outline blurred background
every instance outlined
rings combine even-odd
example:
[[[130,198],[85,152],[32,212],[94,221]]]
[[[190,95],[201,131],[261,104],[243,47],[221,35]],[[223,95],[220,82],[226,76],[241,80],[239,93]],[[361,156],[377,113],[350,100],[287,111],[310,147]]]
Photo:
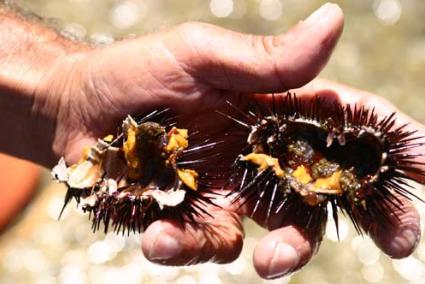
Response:
[[[56,221],[62,205],[65,188],[52,183],[48,172],[35,166],[0,155],[0,228],[4,228],[0,236],[0,283],[153,283],[205,284],[234,283],[261,283],[252,266],[252,252],[257,241],[266,231],[246,220],[247,236],[242,254],[235,262],[225,265],[206,264],[181,268],[160,266],[150,263],[142,256],[138,235],[123,237],[112,234],[91,233],[87,217],[76,208],[68,207],[60,221]],[[346,16],[345,31],[333,56],[321,76],[376,93],[387,98],[400,109],[425,124],[425,20],[425,0],[343,0],[337,2],[342,7]],[[147,33],[190,20],[204,21],[242,32],[269,34],[279,34],[326,2],[314,0],[123,0],[18,0],[20,5],[41,16],[49,19],[48,23],[60,29],[63,34],[98,44],[108,44],[119,38]],[[414,255],[402,260],[392,260],[380,252],[369,238],[357,236],[351,224],[343,217],[340,226],[341,242],[337,241],[333,223],[329,223],[324,241],[318,254],[308,266],[291,277],[275,280],[268,283],[419,283],[425,283],[425,241],[420,244]],[[421,215],[425,218],[425,204],[417,204]],[[417,194],[424,197],[423,189],[417,186]]]

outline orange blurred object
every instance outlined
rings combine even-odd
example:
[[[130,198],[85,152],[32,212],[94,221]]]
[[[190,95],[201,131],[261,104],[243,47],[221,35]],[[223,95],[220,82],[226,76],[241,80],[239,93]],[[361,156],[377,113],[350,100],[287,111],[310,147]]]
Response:
[[[40,176],[40,167],[32,163],[1,154],[0,155],[0,231],[2,231],[19,213],[28,202],[32,196],[38,184]]]

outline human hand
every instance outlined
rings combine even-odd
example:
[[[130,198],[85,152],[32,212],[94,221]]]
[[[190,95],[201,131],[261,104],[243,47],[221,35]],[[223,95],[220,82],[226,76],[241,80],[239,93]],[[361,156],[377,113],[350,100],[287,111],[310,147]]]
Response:
[[[51,145],[49,160],[44,161],[44,165],[53,165],[58,157],[63,155],[71,162],[77,159],[83,146],[93,144],[96,139],[110,132],[126,114],[142,113],[157,107],[171,106],[178,112],[196,117],[199,124],[209,123],[201,114],[211,109],[220,108],[227,99],[243,103],[245,93],[263,93],[280,92],[301,86],[316,76],[326,62],[342,30],[342,12],[334,5],[326,5],[310,19],[300,23],[283,36],[269,37],[238,34],[205,24],[190,23],[158,33],[135,39],[128,39],[103,48],[78,48],[60,58],[39,83],[34,92],[47,100],[34,102],[33,113],[53,118],[54,134],[49,137],[50,142],[44,144]],[[218,262],[227,262],[236,258],[242,246],[242,229],[239,217],[234,207],[223,210],[213,209],[214,219],[205,221],[219,225],[217,230],[207,232],[187,226],[183,229],[175,223],[165,220],[156,222],[147,229],[143,237],[143,251],[150,260],[170,265],[188,264],[211,260]],[[308,261],[317,247],[322,236],[316,232],[305,232],[287,219],[282,221],[277,216],[272,229],[278,228],[261,240],[254,254],[254,265],[261,277],[274,278],[298,269]],[[381,246],[388,254],[399,257],[409,254],[418,238],[417,234],[397,250]],[[406,218],[412,232],[417,232],[417,215],[414,210],[409,210],[411,217]],[[398,232],[388,235],[389,243],[402,235]],[[240,210],[240,215],[247,211],[247,207]]]

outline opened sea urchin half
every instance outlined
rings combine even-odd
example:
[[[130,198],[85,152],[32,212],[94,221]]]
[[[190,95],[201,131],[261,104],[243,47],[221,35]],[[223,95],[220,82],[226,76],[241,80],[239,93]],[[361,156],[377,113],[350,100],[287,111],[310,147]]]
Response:
[[[425,145],[417,141],[423,137],[415,135],[416,131],[409,131],[407,125],[397,125],[395,113],[381,119],[373,109],[334,102],[330,105],[316,96],[314,100],[304,101],[291,94],[277,98],[273,97],[273,105],[265,107],[258,104],[253,106],[246,112],[231,106],[237,110],[237,115],[224,115],[236,122],[242,131],[242,139],[246,141],[235,163],[235,173],[231,180],[237,185],[234,202],[242,205],[248,203],[252,205],[252,215],[256,214],[259,207],[267,220],[273,214],[287,214],[302,220],[301,225],[314,230],[322,228],[327,218],[328,205],[331,205],[334,220],[338,230],[338,209],[350,217],[358,232],[362,232],[359,223],[360,218],[367,217],[384,224],[391,222],[388,217],[392,210],[401,206],[400,195],[409,198],[414,196],[409,189],[408,180],[420,182],[425,175],[424,163],[417,160],[425,154],[415,152],[416,148]]]
[[[99,140],[97,144],[84,149],[81,159],[75,164],[67,166],[63,157],[52,171],[54,178],[68,187],[63,210],[73,197],[80,204],[84,212],[89,212],[93,230],[97,231],[102,223],[106,232],[110,226],[114,231],[123,233],[140,232],[155,220],[166,218],[172,219],[182,223],[194,221],[196,216],[203,214],[209,214],[202,208],[213,203],[209,194],[211,188],[206,186],[208,177],[197,172],[196,168],[199,164],[200,160],[189,160],[193,153],[214,147],[215,143],[205,143],[189,147],[190,136],[187,129],[179,129],[169,123],[161,124],[154,119],[161,116],[161,112],[156,111],[137,121],[129,116],[123,121],[121,129],[116,137],[111,135]]]

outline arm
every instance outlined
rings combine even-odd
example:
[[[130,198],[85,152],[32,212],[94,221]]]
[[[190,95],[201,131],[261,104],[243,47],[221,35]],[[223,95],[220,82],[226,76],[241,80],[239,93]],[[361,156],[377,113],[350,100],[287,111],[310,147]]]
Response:
[[[60,93],[49,96],[48,92],[40,91],[39,87],[46,78],[56,76],[52,73],[56,65],[62,65],[61,73],[67,73],[67,69],[72,68],[72,61],[71,57],[88,48],[80,43],[72,42],[62,37],[55,31],[46,27],[36,19],[27,20],[7,6],[0,4],[0,111],[1,115],[0,126],[0,151],[4,152],[45,165],[49,164],[54,157],[52,146],[55,132],[56,118],[60,97]]]

